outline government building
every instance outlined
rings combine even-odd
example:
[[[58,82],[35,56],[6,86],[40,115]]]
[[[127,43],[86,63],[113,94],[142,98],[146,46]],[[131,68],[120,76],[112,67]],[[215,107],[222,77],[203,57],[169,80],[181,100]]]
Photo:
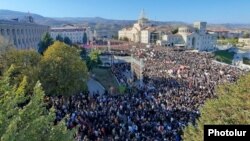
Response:
[[[31,16],[27,16],[29,17],[26,17],[26,20],[20,21],[18,19],[12,20],[0,20],[0,36],[3,36],[4,39],[15,46],[16,48],[21,49],[38,49],[38,43],[39,43],[41,39],[43,34],[49,31],[49,26],[40,25],[36,24]]]
[[[178,33],[176,34],[167,34],[162,36],[162,39],[157,41],[157,44],[163,46],[170,46],[175,47],[173,46],[183,47],[191,49],[195,49],[201,51],[211,51],[215,49],[215,48],[217,37],[215,34],[209,34],[206,30],[206,22],[195,22],[193,25],[193,27],[189,26],[181,27],[178,28]]]
[[[87,36],[87,43],[90,43],[88,42],[93,41],[93,35],[94,35],[90,28],[91,27],[85,27],[77,26],[70,24],[66,24],[68,25],[65,25],[61,27],[52,27],[50,30],[51,37],[54,39],[59,35],[64,38],[66,37],[70,37],[68,38],[73,42],[71,43],[82,44],[83,42],[83,37],[85,32]]]

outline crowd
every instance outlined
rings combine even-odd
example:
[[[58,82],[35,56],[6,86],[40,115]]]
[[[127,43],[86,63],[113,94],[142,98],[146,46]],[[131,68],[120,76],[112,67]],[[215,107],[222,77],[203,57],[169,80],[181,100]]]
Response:
[[[211,98],[216,96],[215,91],[215,86],[220,83],[229,82],[233,82],[244,72],[234,67],[218,64],[212,61],[213,56],[208,53],[198,53],[182,51],[182,52],[165,49],[157,50],[151,49],[139,50],[134,51],[134,56],[144,59],[145,66],[143,71],[144,79],[144,87],[135,93],[130,93],[122,95],[107,95],[109,94],[100,95],[97,93],[92,96],[88,94],[81,94],[73,96],[66,100],[62,97],[51,97],[48,104],[55,107],[56,111],[56,115],[55,124],[65,118],[68,129],[76,128],[77,132],[75,137],[77,141],[128,141],[180,141],[183,127],[189,122],[193,123],[199,115],[198,107],[202,105],[207,98]],[[126,70],[130,70],[130,64],[117,64],[112,67],[113,72],[120,82],[126,82],[126,76],[122,73]]]
[[[113,74],[116,78],[119,84],[121,85],[128,86],[129,84],[128,85],[129,80],[129,76],[130,74],[131,68],[129,63],[116,63],[118,64],[113,64],[111,68],[111,70]]]

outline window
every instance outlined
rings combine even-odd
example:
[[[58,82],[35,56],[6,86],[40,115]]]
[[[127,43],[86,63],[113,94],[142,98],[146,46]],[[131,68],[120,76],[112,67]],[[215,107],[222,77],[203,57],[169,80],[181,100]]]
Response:
[[[4,35],[4,29],[1,29],[1,34]]]
[[[15,35],[15,29],[12,29],[12,35]]]
[[[10,35],[10,29],[7,29],[7,35]]]

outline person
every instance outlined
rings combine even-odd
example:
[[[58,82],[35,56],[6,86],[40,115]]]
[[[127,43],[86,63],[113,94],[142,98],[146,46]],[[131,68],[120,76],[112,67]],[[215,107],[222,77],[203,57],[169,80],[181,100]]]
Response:
[[[145,67],[143,71],[144,79],[143,81],[145,85],[144,89],[134,91],[121,95],[113,95],[113,91],[108,95],[101,95],[99,94],[92,96],[87,93],[80,93],[69,98],[68,101],[64,101],[62,97],[52,97],[45,99],[56,108],[56,119],[57,123],[65,118],[68,129],[78,128],[77,132],[76,139],[80,141],[93,140],[139,140],[143,141],[150,140],[181,140],[181,130],[190,122],[194,123],[196,118],[200,116],[199,107],[204,104],[205,100],[216,96],[215,87],[219,84],[227,82],[235,82],[240,76],[246,72],[235,67],[222,65],[213,61],[213,56],[208,53],[197,53],[182,51],[176,51],[172,49],[158,49],[151,48],[143,50],[137,48],[134,53],[134,57],[143,57],[145,61]],[[121,80],[126,80],[126,76],[123,74],[124,70],[130,70],[130,63],[117,64],[112,66],[112,73]],[[126,81],[119,81],[125,84]]]

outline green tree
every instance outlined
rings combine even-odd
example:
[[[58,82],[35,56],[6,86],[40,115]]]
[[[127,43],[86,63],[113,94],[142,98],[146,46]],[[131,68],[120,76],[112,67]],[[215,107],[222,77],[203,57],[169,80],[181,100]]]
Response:
[[[171,33],[174,34],[178,33],[178,28],[177,28],[173,30],[172,29]]]
[[[8,42],[0,35],[0,74],[1,76],[6,68],[6,62],[7,62],[6,60],[8,53],[14,50],[14,49],[13,45]]]
[[[89,54],[86,59],[86,63],[89,70],[93,70],[92,69],[100,64],[101,64],[100,56],[100,52],[97,50],[92,50]]]
[[[245,33],[243,36],[243,38],[250,38],[250,34],[249,33]]]
[[[118,88],[118,90],[120,94],[124,94],[126,90],[127,89],[125,85],[120,85]]]
[[[112,39],[118,40],[118,35],[112,35]]]
[[[8,81],[10,78],[9,74],[11,74],[13,70],[13,67],[11,67],[0,81],[0,88],[1,92],[0,101],[1,106],[0,111],[0,141],[42,141],[46,140],[51,141],[66,141],[73,140],[73,136],[74,130],[70,131],[66,129],[65,123],[61,122],[56,125],[52,125],[55,118],[55,113],[53,108],[49,110],[45,108],[44,97],[44,93],[39,82],[35,85],[34,90],[32,95],[28,94],[26,89],[28,84],[27,81],[27,77],[24,77],[22,81],[17,89],[9,84]]]
[[[48,32],[44,34],[41,41],[40,41],[38,45],[39,47],[38,52],[41,54],[43,54],[49,46],[53,44],[54,40],[53,42],[53,39]]]
[[[15,85],[19,84],[24,76],[24,75],[28,76],[29,90],[32,91],[35,84],[38,80],[38,77],[39,63],[41,59],[41,55],[33,50],[20,50],[12,49],[10,50],[5,52],[0,55],[0,58],[4,58],[0,60],[1,72],[3,72],[7,70],[11,65],[13,65],[15,74],[13,72],[10,83],[11,85]]]
[[[61,42],[65,42],[64,41],[63,37],[59,34],[56,36],[56,40]]]
[[[129,40],[126,36],[125,38],[124,36],[123,41],[129,41]]]
[[[78,53],[76,48],[71,48],[67,45],[61,42],[56,41],[52,46],[51,45],[48,49],[44,54],[44,55],[41,61],[41,67],[39,77],[45,90],[46,94],[51,95],[64,95],[68,96],[85,90],[86,89],[87,73],[87,68],[85,63],[81,58],[79,53]]]
[[[72,42],[69,37],[65,36],[67,37],[64,37],[64,43],[71,46],[72,44]]]
[[[203,126],[206,124],[249,124],[250,122],[250,95],[249,97],[250,91],[250,74],[247,75],[242,77],[235,83],[233,84],[225,84],[220,86],[216,89],[217,95],[218,93],[218,98],[207,100],[203,107],[201,109],[201,116],[197,121],[196,125],[191,125],[191,124],[185,128],[183,138],[186,141],[199,141],[203,140]]]
[[[83,44],[87,44],[87,36],[86,32],[84,32],[83,37]]]
[[[80,51],[80,55],[82,59],[85,59],[87,55],[87,52],[85,48],[81,48]]]

